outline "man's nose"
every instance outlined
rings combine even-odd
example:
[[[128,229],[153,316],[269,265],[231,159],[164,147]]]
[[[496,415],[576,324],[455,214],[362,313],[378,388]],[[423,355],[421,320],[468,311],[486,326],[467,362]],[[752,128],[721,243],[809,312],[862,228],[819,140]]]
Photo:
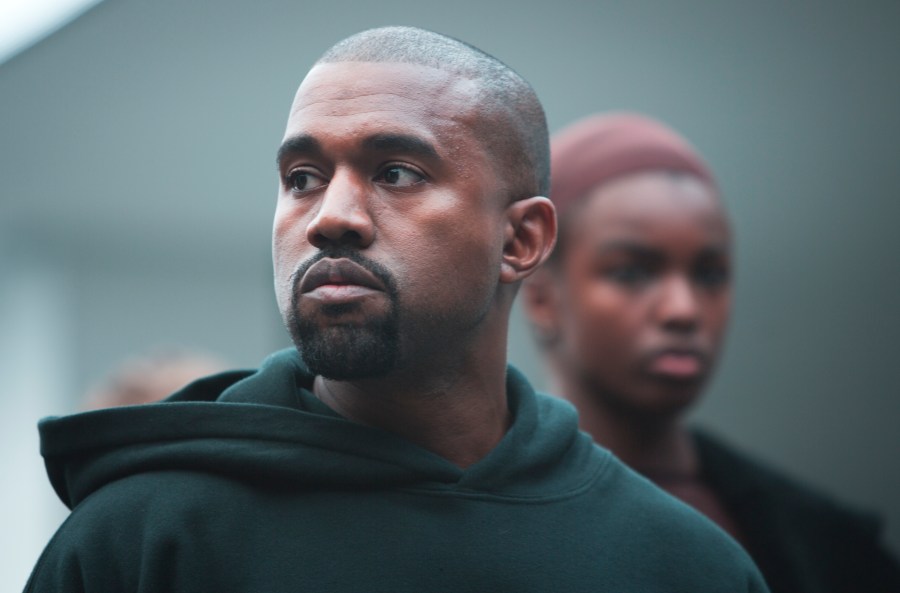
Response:
[[[662,285],[659,300],[657,304],[657,316],[660,322],[665,328],[675,331],[694,331],[699,325],[702,311],[696,288],[688,278],[681,276],[673,276],[665,280]]]
[[[375,228],[369,210],[370,187],[368,183],[349,172],[337,171],[330,181],[319,203],[319,209],[307,228],[307,240],[311,245],[320,248],[330,245],[347,245],[365,249],[374,240]]]

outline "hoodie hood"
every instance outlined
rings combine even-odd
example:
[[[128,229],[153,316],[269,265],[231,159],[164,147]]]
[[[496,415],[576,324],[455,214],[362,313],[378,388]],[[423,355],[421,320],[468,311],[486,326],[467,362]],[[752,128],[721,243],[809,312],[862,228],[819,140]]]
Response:
[[[257,371],[233,371],[198,380],[160,403],[104,409],[40,421],[41,449],[52,485],[63,502],[71,508],[105,485],[138,473],[179,470],[216,474],[262,486],[269,484],[298,489],[338,488],[355,489],[413,488],[533,500],[574,494],[594,479],[609,457],[608,453],[598,456],[590,438],[578,431],[576,411],[567,402],[537,393],[516,369],[508,367],[506,387],[513,423],[504,438],[484,459],[464,469],[393,434],[346,420],[326,406],[309,391],[314,376],[304,366],[294,348],[271,354]]]

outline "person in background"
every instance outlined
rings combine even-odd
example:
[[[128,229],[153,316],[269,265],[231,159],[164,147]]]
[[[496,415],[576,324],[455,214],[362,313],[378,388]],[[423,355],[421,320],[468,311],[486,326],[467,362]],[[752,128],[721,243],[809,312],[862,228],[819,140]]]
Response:
[[[335,45],[312,67],[296,93],[276,160],[279,185],[272,240],[276,298],[295,347],[271,355],[257,371],[235,371],[201,379],[161,403],[100,410],[41,422],[42,450],[56,491],[74,511],[44,552],[27,587],[30,592],[294,593],[299,592],[579,592],[612,591],[722,593],[767,591],[761,575],[740,546],[694,511],[647,483],[578,431],[575,409],[558,399],[538,394],[506,360],[508,317],[520,283],[546,259],[556,239],[556,216],[548,198],[549,142],[543,109],[529,84],[501,62],[466,43],[418,28],[390,27],[364,31]]]
[[[129,358],[110,372],[100,383],[88,391],[83,406],[85,410],[92,410],[112,407],[150,403],[162,400],[193,381],[202,377],[224,371],[228,368],[224,362],[213,356],[181,349],[165,349]]]
[[[732,290],[732,233],[719,188],[706,162],[684,138],[662,123],[636,113],[612,113],[588,117],[559,132],[551,141],[552,200],[559,214],[558,245],[548,262],[527,281],[523,292],[524,307],[552,375],[555,390],[578,407],[581,428],[634,469],[671,494],[698,509],[746,547],[775,593],[900,592],[900,570],[879,543],[877,523],[871,516],[847,508],[742,453],[707,432],[687,427],[683,417],[700,395],[719,358],[730,313]]]

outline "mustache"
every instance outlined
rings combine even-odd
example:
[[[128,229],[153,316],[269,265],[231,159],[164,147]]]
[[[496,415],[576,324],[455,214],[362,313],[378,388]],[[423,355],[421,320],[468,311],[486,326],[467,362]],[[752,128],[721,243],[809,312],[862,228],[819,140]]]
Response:
[[[347,259],[362,267],[378,278],[384,285],[388,294],[393,297],[397,295],[396,281],[392,273],[387,267],[361,254],[358,250],[346,247],[337,246],[324,249],[302,262],[293,273],[291,279],[292,293],[295,301],[299,294],[299,285],[307,271],[314,265],[325,258],[335,259]]]

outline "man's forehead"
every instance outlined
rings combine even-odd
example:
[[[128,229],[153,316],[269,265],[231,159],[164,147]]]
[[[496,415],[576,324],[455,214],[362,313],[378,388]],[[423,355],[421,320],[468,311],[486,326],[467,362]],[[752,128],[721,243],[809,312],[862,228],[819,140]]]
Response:
[[[474,106],[477,87],[475,82],[446,71],[416,64],[389,62],[338,62],[315,65],[309,72],[298,89],[291,108],[291,116],[306,109],[321,115],[354,110],[379,109],[411,110],[417,112],[428,112],[438,117],[448,117],[466,114]]]
[[[452,153],[453,139],[461,140],[460,134],[477,137],[478,106],[472,95],[475,91],[473,82],[438,69],[405,63],[353,62],[318,64],[309,73],[298,90],[293,103],[284,136],[285,140],[302,135],[326,139],[352,139],[354,144],[361,144],[364,138],[385,134],[420,138],[436,147],[439,153]]]

